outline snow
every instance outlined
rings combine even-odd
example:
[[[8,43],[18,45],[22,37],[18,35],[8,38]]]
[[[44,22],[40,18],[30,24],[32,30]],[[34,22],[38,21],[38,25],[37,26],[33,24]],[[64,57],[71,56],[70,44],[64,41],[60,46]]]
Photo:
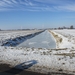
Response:
[[[61,30],[53,30],[60,33],[66,36],[71,36],[69,35],[74,36],[75,36],[75,29],[65,29]]]
[[[16,48],[10,47],[1,47],[0,50],[0,63],[4,63],[11,64],[11,66],[15,67],[15,66],[17,67],[15,68],[26,69],[27,66],[25,66],[31,63],[27,61],[32,61],[30,62],[34,65],[30,67],[29,66],[28,70],[36,71],[37,73],[37,71],[43,73],[45,72],[46,73],[54,71],[59,72],[58,70],[61,69],[63,69],[64,73],[65,71],[68,72],[70,71],[71,72],[75,70],[75,65],[73,64],[75,64],[74,60],[75,62],[75,58],[72,58],[72,59],[68,56],[64,57],[66,56],[62,56],[54,55],[61,52],[62,53],[66,52],[67,51],[68,54],[69,50],[67,50],[63,51],[65,50],[59,51],[61,50],[58,51],[54,50],[40,49],[41,50],[37,49],[25,48],[20,48],[22,47],[18,48],[14,47]],[[31,62],[33,61],[37,62],[34,64]],[[22,65],[20,64],[25,63]],[[27,62],[29,63],[26,63]],[[16,66],[17,65],[19,66]]]
[[[59,46],[59,48],[68,48],[72,49],[73,48],[74,50],[75,46],[75,36],[74,38],[75,34],[75,32],[74,34],[75,30],[53,30],[54,33],[63,39]],[[72,34],[72,32],[73,32],[73,33]]]
[[[12,39],[17,37],[24,36],[31,34],[35,34],[33,33],[37,32],[41,30],[28,30],[24,31],[0,31],[0,45],[1,45],[7,41],[9,41],[9,39],[13,40]]]
[[[66,41],[69,39],[67,38],[63,35],[59,33],[61,33],[58,29],[58,31],[52,31],[54,32],[64,39],[61,45],[60,46],[68,49],[61,49],[63,50],[59,49],[50,49],[42,48],[44,49],[40,48],[31,48],[23,47],[25,48],[21,47],[10,47],[0,46],[0,64],[9,64],[13,67],[14,67],[27,70],[32,71],[43,73],[49,74],[51,72],[65,73],[69,74],[72,73],[70,74],[75,74],[75,57],[74,59],[75,55],[75,49],[69,48],[69,46],[73,43]],[[10,31],[8,34],[8,31],[5,35],[5,33],[0,33],[2,37],[1,36],[0,38],[4,37],[3,41],[4,40],[6,39],[4,38],[13,38],[11,37],[12,35],[16,37],[19,35],[20,37],[20,34],[24,35],[28,34],[28,32],[24,33],[26,32],[13,32],[11,35]],[[48,41],[44,41],[41,43],[48,43]],[[35,42],[30,42],[30,44],[35,44]],[[62,33],[64,32],[64,35],[65,34],[67,35],[66,31],[65,33],[63,30]],[[9,37],[7,36],[9,33]]]

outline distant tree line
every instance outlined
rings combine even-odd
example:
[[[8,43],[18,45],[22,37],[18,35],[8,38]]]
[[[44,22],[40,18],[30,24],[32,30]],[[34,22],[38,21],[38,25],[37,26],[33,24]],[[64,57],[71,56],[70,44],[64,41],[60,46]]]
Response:
[[[72,26],[71,24],[70,29],[74,29],[73,24]]]
[[[55,28],[56,29],[75,29],[73,25],[69,26],[71,27],[64,27],[66,26]]]

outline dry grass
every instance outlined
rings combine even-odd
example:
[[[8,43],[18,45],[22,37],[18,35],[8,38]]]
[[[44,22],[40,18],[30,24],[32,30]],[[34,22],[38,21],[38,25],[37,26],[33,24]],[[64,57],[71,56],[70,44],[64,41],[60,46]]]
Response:
[[[73,57],[75,57],[75,53],[60,53],[58,54],[53,54],[56,55],[65,56],[69,56],[72,60]]]
[[[70,50],[70,52],[74,52],[75,50]]]
[[[41,50],[43,48],[38,48],[38,50]]]
[[[60,48],[56,49],[50,49],[53,50],[57,50],[55,51],[63,50],[67,50],[67,48]]]
[[[56,40],[57,46],[58,48],[59,46],[59,45],[62,41],[63,39],[54,33],[50,31],[49,31],[53,36]]]

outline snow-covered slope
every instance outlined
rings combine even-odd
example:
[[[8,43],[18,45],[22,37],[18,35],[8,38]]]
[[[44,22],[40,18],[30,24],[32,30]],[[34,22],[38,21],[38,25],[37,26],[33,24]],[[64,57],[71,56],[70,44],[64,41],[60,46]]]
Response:
[[[2,45],[2,44],[7,42],[8,41],[18,37],[26,36],[32,34],[33,34],[40,31],[41,30],[27,30],[25,31],[0,31],[0,45]]]
[[[59,44],[59,48],[67,48],[74,49],[75,47],[75,30],[54,30],[52,31],[56,34],[54,35],[57,35],[62,38],[62,42]]]

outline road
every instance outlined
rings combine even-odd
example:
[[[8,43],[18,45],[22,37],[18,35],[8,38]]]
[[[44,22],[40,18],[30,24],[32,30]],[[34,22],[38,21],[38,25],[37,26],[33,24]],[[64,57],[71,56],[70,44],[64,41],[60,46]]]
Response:
[[[56,48],[56,44],[54,38],[53,37],[48,30],[47,30],[43,32],[30,39],[28,39],[22,43],[17,46],[20,47],[28,47],[33,48],[31,47],[38,48],[48,48],[46,49]]]

